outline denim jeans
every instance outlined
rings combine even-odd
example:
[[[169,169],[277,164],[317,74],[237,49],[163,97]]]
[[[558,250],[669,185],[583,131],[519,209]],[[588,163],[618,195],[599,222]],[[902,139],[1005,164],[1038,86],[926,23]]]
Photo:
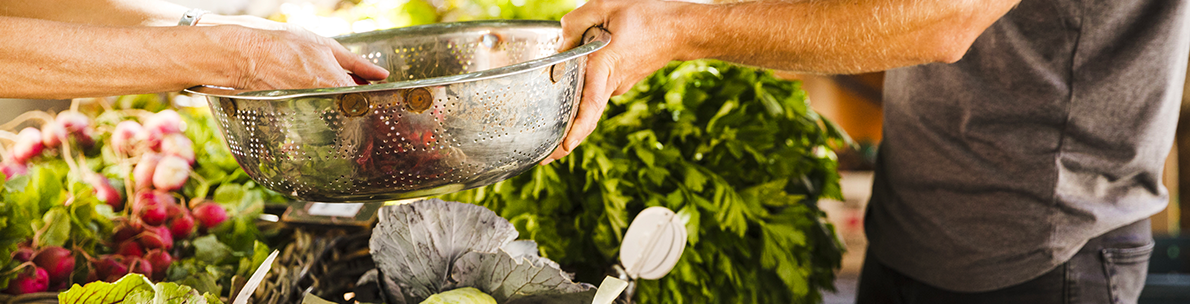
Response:
[[[931,286],[904,275],[883,265],[869,253],[862,266],[857,294],[857,304],[878,304],[1011,303],[1049,304],[1116,303],[1136,303],[1144,284],[1153,243],[1149,219],[1145,219],[1109,232],[1090,240],[1069,260],[1035,279],[1001,289],[983,292],[957,292]]]

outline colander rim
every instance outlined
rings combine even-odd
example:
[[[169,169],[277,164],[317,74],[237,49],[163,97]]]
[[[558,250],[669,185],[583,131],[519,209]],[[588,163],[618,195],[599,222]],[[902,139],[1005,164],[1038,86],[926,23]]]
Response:
[[[513,75],[551,66],[593,53],[610,43],[610,35],[602,35],[587,43],[560,53],[507,66],[462,74],[376,84],[327,88],[275,90],[238,90],[231,88],[207,85],[194,86],[183,91],[187,93],[207,96],[251,100],[282,100],[303,97],[394,90],[443,85],[498,78],[509,75]],[[336,36],[332,38],[342,42],[350,42],[377,35],[393,36],[412,31],[420,35],[464,31],[475,28],[522,27],[546,27],[561,28],[560,22],[541,20],[482,20],[431,24],[397,28]]]

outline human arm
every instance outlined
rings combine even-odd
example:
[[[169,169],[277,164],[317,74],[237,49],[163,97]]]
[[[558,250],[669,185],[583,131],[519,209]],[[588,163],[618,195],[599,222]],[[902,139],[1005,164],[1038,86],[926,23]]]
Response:
[[[150,26],[175,24],[185,9],[171,4],[156,6],[157,1],[77,1],[83,8],[95,3],[134,7],[105,11],[102,5],[95,7],[95,11],[122,15],[83,19],[87,14],[38,12],[53,9],[31,1],[9,3],[0,16],[0,63],[0,97],[51,99],[175,91],[197,85],[213,85],[243,89],[283,89],[329,87],[355,85],[344,69],[367,79],[381,79],[387,76],[386,71],[351,53],[334,41],[294,27],[253,17],[208,15],[202,18],[199,25],[230,24],[251,26],[204,26],[200,27]],[[58,3],[61,11],[78,11],[78,7]]]
[[[582,100],[575,120],[563,143],[545,162],[566,156],[584,138],[592,132],[610,96],[624,93],[637,82],[671,61],[711,58],[768,68],[815,73],[855,73],[935,62],[953,62],[959,60],[980,33],[1017,4],[1020,0],[833,0],[811,1],[760,1],[713,5],[651,0],[594,0],[562,18],[566,46],[575,46],[588,26],[603,25],[612,33],[611,44],[589,57]]]

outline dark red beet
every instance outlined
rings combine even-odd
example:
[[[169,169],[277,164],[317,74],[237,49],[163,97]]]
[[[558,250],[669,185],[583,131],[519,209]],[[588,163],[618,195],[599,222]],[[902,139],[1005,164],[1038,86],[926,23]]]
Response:
[[[46,270],[48,274],[51,285],[57,285],[68,280],[73,272],[75,264],[75,259],[73,254],[70,250],[56,246],[50,246],[43,248],[32,257],[32,261],[38,266]]]
[[[26,262],[31,261],[34,254],[35,253],[33,249],[28,247],[21,247],[12,253],[12,259],[19,262]]]
[[[144,248],[142,243],[135,241],[131,240],[127,240],[119,244],[115,253],[127,257],[131,257],[133,256],[138,257],[144,255]]]
[[[227,220],[228,216],[223,207],[213,203],[203,203],[194,207],[192,213],[195,218],[203,229],[210,229],[217,226]]]
[[[146,260],[151,264],[153,271],[152,277],[156,282],[164,279],[166,273],[174,258],[163,250],[155,249],[149,251],[144,258]]]
[[[9,281],[6,293],[17,295],[39,292],[43,292],[47,290],[49,285],[49,279],[46,270],[39,267],[25,267],[17,277]]]
[[[184,239],[190,236],[195,231],[195,220],[190,214],[183,214],[169,222],[169,230],[173,239]]]

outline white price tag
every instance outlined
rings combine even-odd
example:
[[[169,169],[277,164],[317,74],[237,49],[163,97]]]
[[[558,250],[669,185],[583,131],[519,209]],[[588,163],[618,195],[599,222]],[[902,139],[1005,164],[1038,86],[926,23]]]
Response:
[[[307,212],[311,215],[322,216],[351,217],[355,217],[364,205],[363,203],[313,203],[309,208]]]

